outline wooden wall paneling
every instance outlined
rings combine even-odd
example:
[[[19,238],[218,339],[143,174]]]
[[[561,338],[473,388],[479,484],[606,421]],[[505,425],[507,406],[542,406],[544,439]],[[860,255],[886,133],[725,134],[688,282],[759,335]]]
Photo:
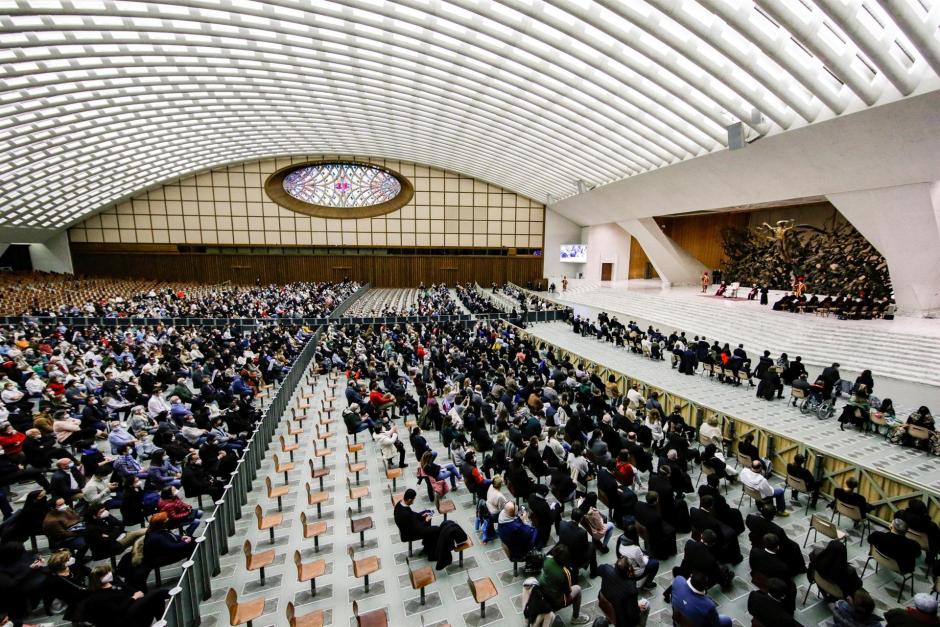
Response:
[[[646,270],[649,259],[642,247],[636,239],[631,236],[630,245],[630,255],[628,279],[642,279],[646,278]],[[652,278],[658,278],[658,275],[654,269],[652,269]]]
[[[692,216],[656,218],[657,223],[663,227],[663,232],[681,247],[711,270],[720,267],[723,257],[722,231],[727,227],[743,227],[748,224],[749,212],[737,212],[735,213],[720,213]]]
[[[113,250],[107,245],[73,246],[73,263],[77,273],[89,275],[148,278],[215,283],[252,283],[257,280],[282,283],[304,280],[340,280],[346,277],[380,287],[411,287],[423,282],[427,284],[444,281],[450,284],[476,281],[485,286],[493,282],[502,283],[508,280],[521,285],[541,279],[543,263],[542,257],[469,255],[465,256],[424,255],[309,255],[211,254],[134,251],[126,246]]]

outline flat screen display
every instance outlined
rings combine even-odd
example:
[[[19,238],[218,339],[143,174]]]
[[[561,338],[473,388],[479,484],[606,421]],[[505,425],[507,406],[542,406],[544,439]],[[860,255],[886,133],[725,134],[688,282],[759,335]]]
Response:
[[[583,244],[567,244],[560,246],[560,261],[566,263],[586,263],[587,259],[587,246]]]

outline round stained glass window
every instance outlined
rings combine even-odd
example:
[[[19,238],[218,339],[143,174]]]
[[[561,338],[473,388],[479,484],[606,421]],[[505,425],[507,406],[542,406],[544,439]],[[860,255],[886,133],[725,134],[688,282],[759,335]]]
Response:
[[[355,218],[368,217],[387,213],[405,205],[413,197],[413,187],[405,178],[391,170],[365,163],[345,162],[319,162],[290,166],[277,171],[265,183],[266,192],[275,202],[292,210],[319,217]]]

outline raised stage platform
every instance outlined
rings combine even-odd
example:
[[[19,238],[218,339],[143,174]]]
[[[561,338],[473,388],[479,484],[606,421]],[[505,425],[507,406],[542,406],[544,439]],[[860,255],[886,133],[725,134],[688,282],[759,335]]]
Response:
[[[850,321],[811,315],[772,311],[770,307],[745,299],[747,292],[743,287],[738,301],[710,296],[716,291],[713,285],[706,296],[697,288],[663,288],[658,280],[613,282],[571,281],[567,294],[555,294],[552,299],[573,307],[578,314],[579,306],[606,310],[617,317],[647,321],[665,332],[674,329],[685,330],[690,337],[697,334],[722,342],[742,342],[751,355],[766,349],[776,355],[786,351],[791,358],[799,354],[808,365],[823,367],[837,360],[847,373],[856,373],[867,368],[874,372],[877,396],[887,396],[877,390],[879,377],[937,387],[935,398],[940,398],[940,320],[906,317],[899,317],[894,320],[866,320]],[[905,404],[929,404],[928,400],[904,399]],[[783,293],[771,292],[771,303]]]
[[[701,416],[711,413],[734,419],[738,435],[755,427],[759,431],[762,450],[766,450],[769,436],[773,436],[773,455],[777,471],[785,470],[785,464],[799,451],[810,453],[810,462],[818,455],[824,457],[823,472],[830,480],[822,490],[828,494],[843,481],[846,473],[857,473],[870,501],[884,504],[876,514],[886,520],[893,509],[910,497],[926,497],[940,510],[940,457],[887,443],[882,436],[850,430],[840,431],[838,421],[834,418],[822,421],[802,414],[783,400],[769,402],[757,398],[754,389],[746,386],[732,387],[700,375],[684,375],[670,368],[669,361],[654,361],[608,343],[574,334],[568,325],[558,322],[537,324],[526,330],[529,334],[573,355],[591,360],[603,368],[642,383],[646,388],[662,390],[668,398],[664,405],[668,412],[675,403],[686,409],[687,418],[697,425]],[[699,408],[701,415],[694,415]]]

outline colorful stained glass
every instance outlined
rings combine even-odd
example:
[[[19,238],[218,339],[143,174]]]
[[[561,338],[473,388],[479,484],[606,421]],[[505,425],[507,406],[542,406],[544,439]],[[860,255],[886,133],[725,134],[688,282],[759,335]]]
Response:
[[[362,164],[336,162],[309,165],[290,172],[283,180],[284,190],[291,196],[302,201],[316,205],[330,207],[366,207],[378,205],[395,199],[401,192],[401,184],[395,176],[380,168]]]

